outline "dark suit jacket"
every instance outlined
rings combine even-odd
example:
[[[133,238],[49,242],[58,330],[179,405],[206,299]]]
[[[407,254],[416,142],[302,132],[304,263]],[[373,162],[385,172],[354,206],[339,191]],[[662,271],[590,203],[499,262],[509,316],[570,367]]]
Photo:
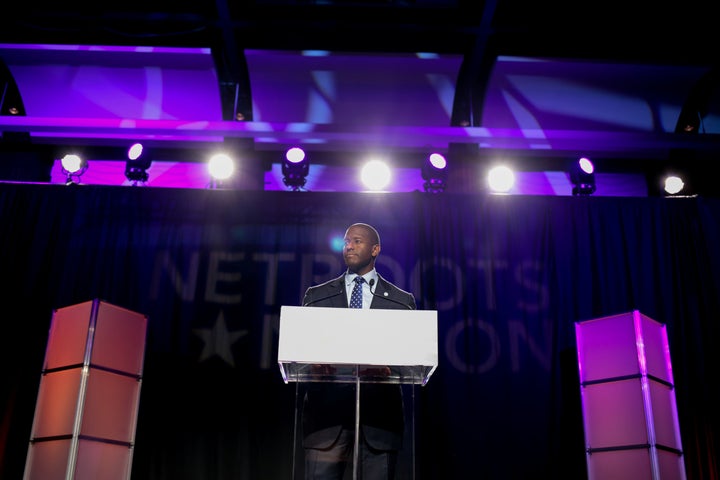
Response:
[[[302,417],[303,435],[303,446],[310,448],[327,448],[336,440],[343,426],[353,428],[355,424],[355,385],[347,383],[306,383]],[[404,428],[404,416],[401,387],[398,385],[363,383],[361,386],[360,415],[362,433],[370,446],[379,450],[397,450],[401,448]],[[308,288],[303,299],[303,304],[315,307],[325,307],[348,308],[348,303],[345,285],[345,274],[319,285]],[[414,295],[399,288],[379,275],[374,290],[375,295],[370,306],[371,309],[416,309]]]

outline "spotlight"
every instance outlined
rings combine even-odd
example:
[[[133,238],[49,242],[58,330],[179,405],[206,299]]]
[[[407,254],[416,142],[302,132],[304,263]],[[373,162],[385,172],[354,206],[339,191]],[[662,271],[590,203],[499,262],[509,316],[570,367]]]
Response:
[[[513,187],[515,183],[515,176],[514,172],[510,167],[502,165],[493,167],[489,170],[487,178],[488,186],[493,193],[508,193]]]
[[[664,181],[664,191],[669,195],[675,195],[680,193],[684,189],[685,185],[681,177],[674,175],[668,175]]]
[[[572,193],[574,196],[581,195],[590,195],[594,193],[596,189],[594,167],[593,163],[587,157],[583,157],[573,164],[570,173],[570,178],[573,185]]]
[[[301,148],[293,147],[287,150],[284,160],[282,164],[283,183],[294,191],[300,190],[306,183],[306,178],[309,172],[309,165],[305,153]]]
[[[226,154],[221,153],[219,154],[214,154],[210,159],[208,163],[208,170],[211,176],[210,188],[220,188],[225,180],[229,179],[232,175],[234,171],[234,163],[231,157]]]
[[[62,171],[66,176],[66,185],[78,184],[81,176],[87,169],[87,161],[76,154],[67,154],[61,159]]]
[[[447,173],[447,162],[444,156],[438,153],[432,153],[426,160],[422,168],[421,175],[425,181],[423,185],[425,192],[434,193],[440,193],[444,191],[446,187]]]
[[[388,165],[384,161],[377,159],[370,160],[362,167],[360,175],[361,181],[367,188],[373,191],[381,191],[390,184],[392,177],[391,171]]]
[[[135,143],[128,149],[128,158],[126,162],[125,176],[134,185],[138,185],[138,183],[147,183],[149,176],[146,170],[151,166],[151,161],[146,153],[144,155],[142,143]]]

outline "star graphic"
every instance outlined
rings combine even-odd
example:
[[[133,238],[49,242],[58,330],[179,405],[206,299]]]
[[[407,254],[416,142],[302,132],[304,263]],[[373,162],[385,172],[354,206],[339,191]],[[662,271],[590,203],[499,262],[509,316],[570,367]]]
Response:
[[[214,325],[211,329],[193,329],[193,333],[200,337],[205,343],[203,350],[198,361],[201,362],[215,355],[217,355],[234,368],[235,366],[234,358],[232,354],[231,347],[236,341],[247,334],[247,330],[228,331],[222,310],[221,310]]]

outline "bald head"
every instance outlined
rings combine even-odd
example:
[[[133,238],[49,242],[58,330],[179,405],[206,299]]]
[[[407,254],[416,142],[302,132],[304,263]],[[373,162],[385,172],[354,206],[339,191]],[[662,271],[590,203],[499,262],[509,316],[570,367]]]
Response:
[[[363,223],[355,223],[348,228],[345,234],[343,254],[345,262],[349,270],[359,275],[363,275],[373,269],[376,258],[380,252],[380,242],[378,232],[370,225]]]
[[[375,228],[368,224],[364,223],[356,223],[348,227],[348,232],[352,228],[356,227],[363,229],[367,233],[368,237],[372,242],[374,244],[380,245],[380,239],[379,234]]]

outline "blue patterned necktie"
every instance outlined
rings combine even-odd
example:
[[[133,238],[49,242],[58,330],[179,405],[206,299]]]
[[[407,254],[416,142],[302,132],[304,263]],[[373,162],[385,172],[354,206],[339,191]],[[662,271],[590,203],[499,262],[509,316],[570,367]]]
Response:
[[[352,291],[351,296],[349,307],[352,308],[362,308],[362,296],[363,298],[362,289],[362,283],[364,282],[364,278],[361,276],[357,276],[354,280],[355,284]]]

